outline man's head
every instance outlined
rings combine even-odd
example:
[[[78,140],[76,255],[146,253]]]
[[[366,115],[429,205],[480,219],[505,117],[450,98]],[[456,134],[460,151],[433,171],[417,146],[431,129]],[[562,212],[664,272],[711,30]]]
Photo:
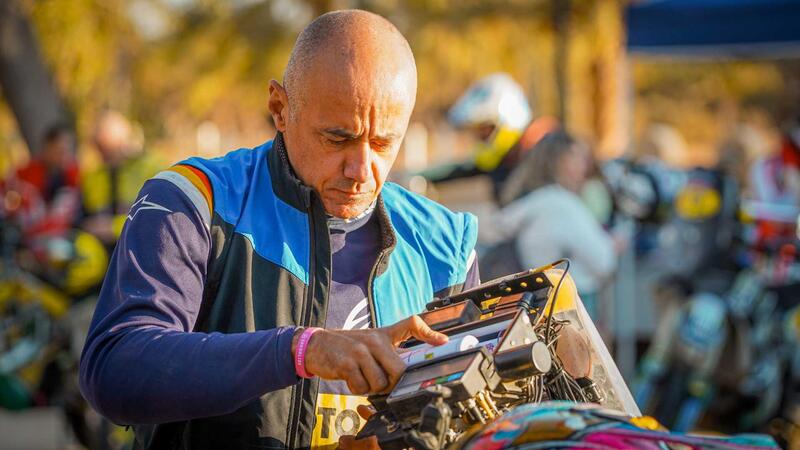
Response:
[[[290,162],[301,181],[316,190],[329,214],[342,218],[352,218],[363,212],[376,198],[398,153],[415,102],[417,81],[415,61],[407,41],[391,23],[379,16],[365,11],[349,10],[327,13],[314,20],[298,37],[284,75],[283,86],[275,80],[270,81],[269,108],[278,130],[283,133]]]
[[[68,126],[59,124],[48,129],[45,134],[42,148],[40,153],[42,162],[50,169],[58,169],[63,167],[66,161],[74,157],[75,140],[72,130]]]

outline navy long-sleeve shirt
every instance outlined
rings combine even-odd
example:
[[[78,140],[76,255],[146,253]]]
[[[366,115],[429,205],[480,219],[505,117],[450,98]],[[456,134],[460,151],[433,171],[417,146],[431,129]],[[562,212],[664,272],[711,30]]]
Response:
[[[202,218],[186,195],[167,181],[155,179],[147,182],[131,210],[109,266],[83,352],[80,367],[80,384],[82,393],[96,409],[113,421],[125,424],[162,423],[231,413],[266,392],[283,388],[297,382],[291,354],[292,327],[233,334],[191,332],[201,304],[211,238]]]

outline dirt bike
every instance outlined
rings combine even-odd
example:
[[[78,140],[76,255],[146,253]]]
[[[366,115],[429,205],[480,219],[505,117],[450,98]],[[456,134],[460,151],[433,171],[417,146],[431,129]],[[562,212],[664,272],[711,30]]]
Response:
[[[448,335],[451,339],[445,346],[433,347],[414,341],[403,343],[400,355],[407,363],[406,370],[390,394],[369,398],[376,411],[359,434],[359,438],[375,436],[383,449],[410,448],[432,450],[447,448],[592,448],[602,449],[663,448],[775,449],[774,441],[765,436],[714,441],[669,433],[652,418],[640,418],[640,412],[584,307],[566,268],[558,270],[559,263],[501,278],[451,297],[433,300],[421,317],[433,328]]]
[[[782,255],[784,245],[783,249],[762,254],[761,262],[738,273],[730,290],[722,295],[706,292],[697,293],[682,304],[677,303],[663,318],[653,343],[642,361],[639,378],[635,384],[635,397],[644,410],[678,431],[709,428],[727,431],[767,431],[782,440],[784,445],[799,445],[795,434],[797,397],[789,394],[796,391],[796,333],[793,319],[798,302],[797,294],[800,286],[792,272],[797,270],[796,264]]]

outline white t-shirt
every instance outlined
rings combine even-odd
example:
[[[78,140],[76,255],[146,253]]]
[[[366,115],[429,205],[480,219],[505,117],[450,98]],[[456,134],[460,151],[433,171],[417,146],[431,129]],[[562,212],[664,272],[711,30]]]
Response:
[[[553,184],[535,190],[498,211],[493,220],[499,235],[509,238],[516,237],[516,247],[519,260],[526,268],[538,267],[566,257],[571,260],[570,272],[579,291],[583,293],[596,293],[616,267],[617,261],[613,240],[597,221],[588,208],[576,194],[558,185]]]

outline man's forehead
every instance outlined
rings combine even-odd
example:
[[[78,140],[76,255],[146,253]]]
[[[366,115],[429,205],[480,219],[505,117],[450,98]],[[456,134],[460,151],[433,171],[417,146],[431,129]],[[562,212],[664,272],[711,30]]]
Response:
[[[323,94],[339,95],[346,99],[351,98],[370,99],[374,101],[396,102],[415,97],[416,85],[416,71],[414,65],[403,64],[394,60],[388,55],[381,55],[344,60],[337,56],[331,55],[318,58],[309,66],[294,88],[299,91],[303,91],[301,95],[309,95],[313,97]]]
[[[391,127],[390,123],[394,117],[404,117],[410,113],[415,99],[415,90],[402,75],[374,76],[360,76],[354,72],[342,71],[331,71],[328,76],[322,73],[308,76],[306,82],[299,87],[304,91],[296,93],[303,97],[303,101],[296,106],[325,123],[320,125],[334,129],[353,130],[358,129],[356,117],[372,121],[376,125]]]

